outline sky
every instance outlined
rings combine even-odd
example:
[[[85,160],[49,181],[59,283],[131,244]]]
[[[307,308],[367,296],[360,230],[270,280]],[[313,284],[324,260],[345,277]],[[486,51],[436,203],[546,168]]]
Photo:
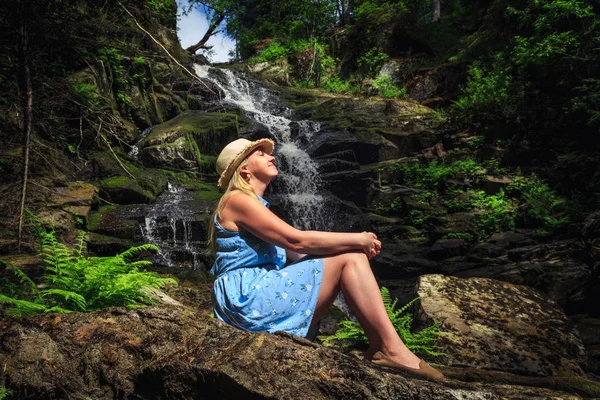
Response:
[[[179,16],[177,25],[178,29],[177,34],[182,47],[186,48],[198,42],[204,35],[208,28],[208,22],[206,16],[200,10],[196,9],[186,16],[183,16],[181,11],[188,3],[184,0],[178,0],[179,8]],[[208,58],[212,62],[225,62],[229,60],[228,52],[234,49],[235,42],[231,39],[225,37],[220,33],[208,39],[207,45],[213,45],[214,54]]]

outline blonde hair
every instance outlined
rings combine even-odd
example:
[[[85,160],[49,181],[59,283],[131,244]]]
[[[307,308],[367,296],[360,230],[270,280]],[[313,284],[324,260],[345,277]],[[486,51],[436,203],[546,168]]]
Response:
[[[249,158],[245,158],[236,169],[229,182],[226,191],[220,199],[216,209],[211,215],[209,222],[209,243],[208,250],[213,256],[216,252],[216,236],[215,218],[220,218],[220,213],[228,199],[236,192],[241,192],[254,197],[258,197],[249,183],[242,177],[241,172],[242,168],[246,166]]]

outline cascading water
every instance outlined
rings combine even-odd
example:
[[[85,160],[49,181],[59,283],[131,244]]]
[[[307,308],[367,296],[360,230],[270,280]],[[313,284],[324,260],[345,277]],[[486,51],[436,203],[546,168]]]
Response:
[[[139,140],[133,145],[128,153],[131,156],[137,159],[139,155],[139,145],[151,132],[154,126],[150,126],[143,131],[141,136]]]
[[[158,265],[173,267],[184,265],[190,265],[194,269],[205,269],[205,256],[201,253],[206,246],[206,232],[203,219],[197,216],[210,214],[210,209],[198,209],[198,202],[194,201],[193,193],[182,188],[169,183],[166,190],[158,197],[156,201],[146,212],[144,219],[144,223],[140,225],[141,234],[146,241],[157,245],[161,251],[155,256],[153,261]]]
[[[291,109],[282,105],[275,95],[264,87],[244,79],[229,70],[207,66],[195,65],[195,73],[204,80],[209,81],[225,94],[221,101],[235,106],[241,109],[245,116],[264,126],[276,142],[276,161],[280,174],[273,183],[284,207],[293,225],[301,229],[312,229],[327,230],[331,228],[332,222],[330,216],[325,211],[322,190],[322,183],[316,164],[301,146],[301,141],[308,141],[320,128],[320,123],[305,120],[301,121],[291,121]]]

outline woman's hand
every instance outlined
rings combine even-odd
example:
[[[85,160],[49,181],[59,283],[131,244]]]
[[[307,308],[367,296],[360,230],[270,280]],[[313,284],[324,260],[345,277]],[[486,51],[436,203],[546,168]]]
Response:
[[[362,251],[366,254],[369,259],[379,254],[381,250],[381,242],[377,238],[375,234],[371,232],[362,232]]]

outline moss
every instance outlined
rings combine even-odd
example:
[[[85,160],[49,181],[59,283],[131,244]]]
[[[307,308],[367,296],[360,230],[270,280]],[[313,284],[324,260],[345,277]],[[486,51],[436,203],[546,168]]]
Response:
[[[224,145],[239,137],[239,130],[240,123],[237,115],[233,113],[210,113],[193,110],[184,113],[154,128],[152,132],[142,143],[143,147],[171,142],[178,138],[183,136],[192,137],[195,141],[200,153],[210,155],[216,156]]]
[[[103,215],[108,212],[114,210],[119,206],[113,205],[106,205],[108,206],[103,206],[97,211],[90,214],[88,221],[88,225],[87,230],[90,231],[97,231],[100,227]]]
[[[100,182],[100,189],[109,197],[111,201],[121,204],[146,203],[155,199],[156,195],[143,187],[138,181],[125,176],[115,176],[110,178],[105,179]]]

